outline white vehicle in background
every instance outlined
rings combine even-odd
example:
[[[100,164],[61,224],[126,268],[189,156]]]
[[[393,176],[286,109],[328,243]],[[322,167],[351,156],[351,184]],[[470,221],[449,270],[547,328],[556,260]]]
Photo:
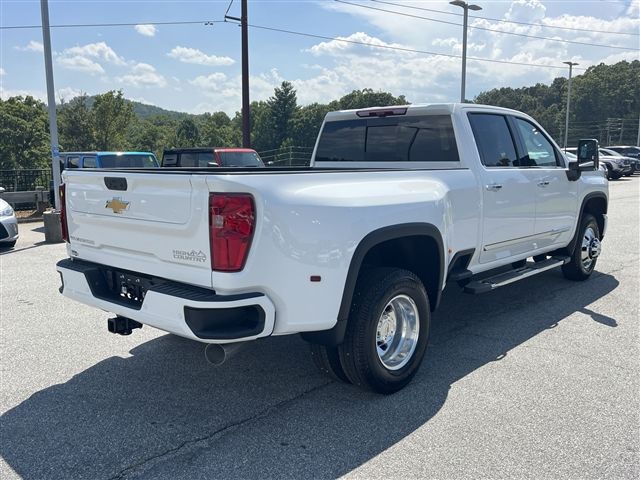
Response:
[[[10,204],[1,198],[0,199],[0,248],[10,248],[14,247],[19,236],[17,219],[14,211]],[[0,194],[5,190],[0,186]]]
[[[417,372],[428,345],[431,312],[437,308],[446,284],[458,285],[470,294],[481,294],[560,266],[570,280],[586,280],[594,270],[607,224],[608,185],[598,169],[597,141],[580,141],[579,162],[568,162],[552,139],[531,117],[513,110],[469,104],[435,104],[363,109],[328,113],[318,137],[310,167],[175,169],[65,171],[61,190],[63,227],[69,258],[58,263],[64,296],[115,314],[108,322],[110,332],[128,334],[145,324],[207,344],[207,359],[218,364],[242,343],[265,337],[300,333],[311,345],[312,357],[321,370],[338,379],[378,392],[391,393],[405,386]]]

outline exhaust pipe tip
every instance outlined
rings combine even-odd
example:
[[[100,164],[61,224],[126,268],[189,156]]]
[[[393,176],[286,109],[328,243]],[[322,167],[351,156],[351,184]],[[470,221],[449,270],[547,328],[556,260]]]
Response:
[[[219,366],[224,363],[244,345],[242,341],[241,343],[219,344],[208,344],[205,348],[204,352],[206,361],[214,366]]]
[[[222,345],[214,344],[208,344],[205,348],[204,352],[207,362],[214,366],[219,366],[223,364],[227,359],[227,355]]]

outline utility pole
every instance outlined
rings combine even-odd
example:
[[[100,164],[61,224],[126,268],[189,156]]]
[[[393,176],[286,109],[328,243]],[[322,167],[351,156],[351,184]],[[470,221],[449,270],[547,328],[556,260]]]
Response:
[[[250,129],[250,115],[249,82],[249,69],[248,46],[248,0],[241,0],[241,18],[225,15],[225,20],[228,19],[240,22],[241,30],[241,41],[242,71],[242,144],[243,148],[250,148],[251,144]]]
[[[464,11],[463,22],[463,35],[462,58],[461,92],[460,102],[464,104],[465,100],[466,74],[466,63],[467,41],[468,10],[478,11],[483,9],[479,6],[474,4],[469,4],[461,0],[454,0],[449,2],[452,5],[461,7]]]
[[[568,137],[569,119],[570,105],[571,91],[572,71],[572,67],[579,64],[574,62],[566,61],[562,63],[569,65],[568,91],[567,96],[566,116],[565,125],[565,131],[564,144],[563,146],[566,152]]]
[[[52,155],[52,170],[54,186],[55,204],[55,208],[59,210],[60,202],[59,194],[60,176],[60,160],[57,128],[56,107],[52,62],[51,44],[49,22],[49,17],[48,0],[41,0],[41,13],[44,54],[47,94],[49,121],[51,151]]]
[[[640,117],[639,115],[639,120],[637,139],[636,146],[639,146],[640,148]]]

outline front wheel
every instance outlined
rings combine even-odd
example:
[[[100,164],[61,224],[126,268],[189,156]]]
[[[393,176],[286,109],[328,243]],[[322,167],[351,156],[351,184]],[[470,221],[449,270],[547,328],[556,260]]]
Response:
[[[353,384],[374,392],[388,394],[398,391],[410,382],[417,372],[426,351],[430,325],[430,312],[428,295],[420,279],[413,273],[402,269],[392,268],[377,268],[369,271],[358,283],[348,323],[344,342],[338,347],[340,362],[347,377]]]
[[[601,250],[599,227],[594,216],[590,214],[584,214],[580,227],[581,236],[578,239],[572,253],[570,262],[562,266],[562,271],[565,277],[572,280],[580,281],[587,280],[595,268],[596,262]]]

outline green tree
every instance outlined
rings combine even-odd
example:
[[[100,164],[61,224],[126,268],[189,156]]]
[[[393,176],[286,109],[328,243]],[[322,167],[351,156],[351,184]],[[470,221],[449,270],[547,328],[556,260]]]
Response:
[[[128,127],[133,118],[133,105],[125,99],[121,90],[119,91],[110,91],[101,95],[96,95],[91,110],[91,114],[93,119],[95,143],[96,149],[104,151],[113,150],[122,150],[126,149],[127,143],[126,139]]]
[[[267,101],[270,117],[270,125],[272,129],[272,134],[273,148],[280,148],[285,140],[290,137],[293,117],[297,109],[297,98],[295,89],[291,83],[284,81],[280,87],[275,88],[273,96]]]
[[[292,125],[292,138],[294,146],[309,147],[313,147],[325,116],[330,110],[329,105],[314,103],[300,108],[294,115]]]
[[[375,91],[368,88],[360,90],[355,90],[339,99],[337,102],[331,102],[330,106],[332,110],[345,109],[356,109],[380,106],[401,105],[409,104],[403,95],[396,97],[389,92]]]
[[[93,121],[93,117],[87,103],[88,97],[85,93],[71,100],[68,104],[63,102],[58,108],[58,113],[57,120],[61,149],[65,151],[84,151],[93,150],[95,145]]]
[[[197,126],[194,120],[190,118],[186,118],[181,121],[178,127],[177,132],[177,140],[180,147],[194,147],[198,144],[199,138],[199,131]]]
[[[48,121],[46,108],[44,103],[30,96],[24,97],[11,97],[5,101],[0,99],[0,169],[15,169],[46,168],[51,162],[48,128]]]

